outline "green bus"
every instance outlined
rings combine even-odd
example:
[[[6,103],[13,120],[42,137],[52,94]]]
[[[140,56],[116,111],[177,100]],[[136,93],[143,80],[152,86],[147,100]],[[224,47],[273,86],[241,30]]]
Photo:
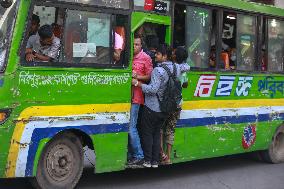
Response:
[[[185,162],[200,159],[255,151],[265,161],[276,163],[284,162],[284,64],[284,9],[238,0],[59,0],[0,0],[0,49],[0,136],[0,174],[1,178],[26,177],[35,177],[36,185],[40,188],[74,188],[81,176],[84,166],[93,166],[96,174],[126,169],[127,156],[129,115],[131,103],[131,89],[133,40],[136,30],[143,28],[143,39],[146,47],[149,36],[159,37],[159,43],[166,43],[175,47],[184,45],[189,51],[188,63],[192,67],[188,75],[189,87],[183,91],[183,109],[176,127],[172,157],[173,163]],[[25,53],[34,14],[40,18],[40,25],[52,25],[54,35],[60,39],[61,46],[56,61],[44,62],[40,61],[26,62]],[[124,40],[118,61],[113,58],[116,33]]]

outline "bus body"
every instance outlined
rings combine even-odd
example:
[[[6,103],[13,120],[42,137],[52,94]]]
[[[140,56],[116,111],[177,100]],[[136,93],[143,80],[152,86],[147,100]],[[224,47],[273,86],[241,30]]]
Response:
[[[87,148],[95,157],[93,164],[96,173],[116,171],[125,169],[127,160],[128,130],[131,102],[132,51],[134,33],[145,23],[156,24],[164,43],[186,46],[189,52],[188,62],[192,68],[188,75],[189,87],[183,90],[183,105],[181,115],[176,127],[173,151],[173,163],[184,162],[199,159],[256,151],[260,151],[263,158],[275,163],[283,161],[283,128],[284,98],[283,59],[284,47],[279,45],[278,41],[284,40],[284,11],[274,7],[234,0],[217,0],[213,2],[209,0],[153,1],[104,0],[96,2],[62,0],[52,1],[14,0],[10,7],[2,10],[1,31],[4,36],[2,40],[4,52],[1,62],[0,91],[0,136],[1,140],[0,151],[0,174],[2,178],[21,177],[36,177],[40,187],[61,187],[55,183],[62,183],[73,188],[82,174],[83,147]],[[51,20],[60,26],[59,30],[61,43],[60,57],[58,62],[25,62],[25,51],[32,14],[42,14],[41,25]],[[122,61],[116,64],[112,60],[115,26],[125,28],[123,56]],[[237,63],[230,63],[230,69],[220,66],[227,52],[222,49],[222,40],[227,40],[232,49],[236,47]],[[214,38],[216,60],[215,65],[208,66],[210,50]],[[96,48],[96,59],[81,55]],[[261,55],[263,51],[266,62],[262,70]],[[276,69],[269,64],[279,63],[279,55],[282,62]],[[238,18],[224,23],[229,16]],[[283,50],[282,54],[273,53],[275,49]],[[77,145],[68,145],[71,140]],[[49,177],[56,181],[47,181]],[[41,13],[48,10],[50,14]]]

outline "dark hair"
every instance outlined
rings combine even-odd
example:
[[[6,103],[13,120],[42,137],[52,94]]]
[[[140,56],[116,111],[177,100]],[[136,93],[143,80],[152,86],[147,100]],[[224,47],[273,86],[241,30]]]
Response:
[[[45,39],[50,38],[53,36],[52,26],[48,25],[44,25],[40,27],[38,31],[38,33],[41,39]]]
[[[32,21],[35,21],[39,26],[40,22],[40,17],[38,15],[34,14],[32,16]]]
[[[167,60],[172,60],[172,49],[166,44],[163,44],[159,45],[156,51],[157,52],[161,53],[163,56],[166,55],[167,55]]]
[[[142,41],[142,36],[137,33],[134,33],[134,39],[136,39],[140,38]]]
[[[152,48],[157,49],[159,45],[159,38],[157,36],[153,35],[150,35],[146,37],[146,43],[148,48]]]
[[[140,35],[136,33],[134,35],[134,39],[140,39],[141,43],[142,46],[143,41],[142,43],[142,39],[141,35]]]
[[[186,49],[182,46],[178,46],[180,47],[177,47],[175,52],[177,64],[178,62],[179,64],[185,61],[186,61],[186,60],[188,57],[188,53]]]

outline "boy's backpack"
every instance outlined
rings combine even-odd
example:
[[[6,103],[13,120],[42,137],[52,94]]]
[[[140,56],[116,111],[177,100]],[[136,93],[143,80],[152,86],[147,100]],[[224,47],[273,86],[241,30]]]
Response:
[[[158,94],[156,94],[159,102],[161,112],[170,113],[178,110],[179,103],[181,102],[182,96],[182,91],[181,82],[178,80],[177,75],[176,65],[173,62],[173,73],[171,73],[170,69],[165,65],[162,64],[161,66],[167,73],[169,77],[169,78],[166,84],[166,87],[163,93],[162,99],[159,98]]]

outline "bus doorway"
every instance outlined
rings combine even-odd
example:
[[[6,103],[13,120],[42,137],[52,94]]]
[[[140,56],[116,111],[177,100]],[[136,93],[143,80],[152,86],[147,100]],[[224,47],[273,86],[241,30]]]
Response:
[[[131,31],[132,41],[131,45],[133,50],[131,64],[132,62],[132,77],[136,80],[136,84],[133,84],[131,92],[131,105],[130,116],[128,146],[127,163],[127,167],[131,168],[135,168],[143,163],[144,155],[143,154],[144,149],[142,149],[145,137],[141,142],[141,132],[139,132],[140,125],[142,105],[144,104],[144,98],[142,90],[138,84],[145,84],[150,82],[152,70],[156,66],[155,61],[156,50],[160,44],[170,44],[170,16],[165,16],[153,14],[138,12],[134,12],[132,15],[132,26]]]
[[[145,23],[143,23],[135,32],[135,34],[136,36],[140,36],[142,41],[142,47],[143,51],[151,57],[152,61],[153,67],[156,67],[155,57],[156,49],[157,49],[159,45],[167,43],[165,42],[166,34],[166,27],[165,25],[147,22]]]
[[[142,39],[145,46],[143,47],[149,49],[153,45],[153,41],[158,40],[157,43],[162,44],[164,44],[165,43],[166,27],[165,25],[153,23],[147,22],[145,23],[144,23],[137,29],[136,33],[140,35],[144,39]],[[153,40],[154,39],[156,40]]]

